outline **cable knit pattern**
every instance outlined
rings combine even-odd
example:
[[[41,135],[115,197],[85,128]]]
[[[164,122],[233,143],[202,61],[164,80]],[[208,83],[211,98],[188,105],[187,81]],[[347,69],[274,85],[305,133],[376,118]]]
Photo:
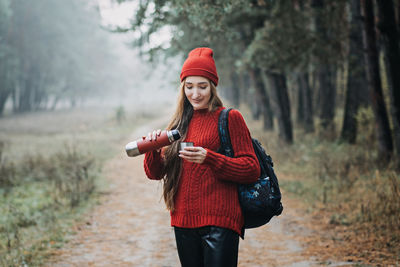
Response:
[[[207,150],[206,160],[201,164],[192,163],[184,160],[182,166],[182,172],[179,182],[179,188],[175,198],[175,211],[171,213],[171,226],[190,228],[212,225],[232,229],[240,235],[244,221],[238,199],[237,183],[248,183],[255,182],[261,173],[256,156],[253,149],[249,131],[242,116],[238,110],[232,110],[229,115],[229,130],[235,158],[230,158],[216,152],[220,146],[220,139],[218,133],[218,117],[223,108],[219,108],[214,112],[210,112],[206,109],[195,111],[189,125],[185,142],[193,142],[195,146],[201,146]],[[162,155],[157,152],[150,152],[145,154],[144,166],[147,176],[151,179],[159,179],[163,178],[162,167]]]
[[[163,164],[162,159],[161,152],[156,152],[158,151],[154,150],[147,153],[145,153],[144,166],[145,172],[148,178],[154,180],[160,180],[165,174],[163,171]]]

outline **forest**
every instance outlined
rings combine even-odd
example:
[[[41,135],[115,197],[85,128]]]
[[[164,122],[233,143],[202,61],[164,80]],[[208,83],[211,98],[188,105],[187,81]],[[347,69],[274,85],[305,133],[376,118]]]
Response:
[[[258,135],[274,154],[282,170],[297,178],[290,181],[281,181],[283,188],[308,200],[312,209],[330,211],[329,225],[345,225],[352,234],[346,234],[343,238],[351,240],[342,253],[364,255],[363,246],[371,254],[371,258],[381,257],[369,250],[384,251],[394,261],[398,260],[400,193],[399,159],[400,145],[400,1],[353,0],[349,1],[299,0],[257,0],[251,1],[235,0],[163,1],[142,1],[130,27],[113,29],[118,32],[137,31],[141,33],[134,44],[152,61],[162,62],[165,58],[177,55],[184,56],[195,47],[204,46],[213,48],[221,80],[221,90],[231,106],[236,108],[249,107],[253,120],[262,122],[262,130]],[[169,31],[170,39],[155,46],[151,42],[163,31]],[[279,140],[268,137],[269,132],[276,132]]]
[[[56,109],[57,105],[73,107],[90,99],[106,95],[110,89],[126,86],[121,79],[121,72],[124,72],[118,64],[112,42],[107,37],[106,31],[102,30],[100,13],[96,2],[74,0],[64,4],[54,1],[42,1],[36,2],[0,0],[0,9],[0,115],[6,112],[15,114],[27,112]],[[7,102],[12,107],[5,111]]]
[[[399,105],[398,87],[399,59],[399,9],[397,1],[336,1],[239,1],[143,1],[130,28],[117,28],[116,31],[140,31],[141,33],[135,44],[140,47],[154,60],[179,54],[185,55],[195,46],[208,46],[213,48],[222,73],[224,84],[224,91],[233,106],[239,106],[242,102],[251,105],[254,118],[262,117],[265,131],[274,128],[273,120],[276,119],[280,137],[288,144],[293,143],[293,124],[297,123],[306,133],[319,132],[324,137],[333,139],[338,138],[346,142],[354,144],[357,138],[357,114],[360,109],[371,108],[376,122],[376,135],[377,149],[383,160],[388,159],[399,150],[394,148],[398,143]],[[148,44],[164,27],[168,28],[171,34],[169,41],[155,47]],[[336,125],[335,116],[342,111],[342,125]],[[387,89],[386,96],[383,92],[383,85]],[[335,131],[340,131],[339,136],[334,135]]]
[[[130,114],[124,105],[108,111],[108,121],[96,116],[85,122],[86,128],[77,132],[83,135],[75,139],[85,150],[72,147],[56,155],[56,164],[52,166],[52,156],[34,155],[29,158],[14,157],[13,144],[31,136],[27,134],[14,139],[21,131],[12,121],[28,114],[53,114],[65,109],[74,113],[73,123],[66,131],[72,135],[83,116],[80,109],[86,102],[107,94],[115,87],[122,87],[133,84],[122,81],[113,45],[108,39],[109,34],[135,36],[129,43],[150,66],[165,65],[173,59],[179,67],[193,47],[212,47],[220,79],[219,91],[223,97],[225,106],[237,108],[244,114],[252,135],[261,141],[274,160],[284,198],[292,198],[302,203],[302,210],[314,218],[315,230],[333,234],[327,246],[320,238],[310,238],[308,244],[322,265],[332,258],[364,266],[396,266],[400,260],[400,90],[400,0],[394,0],[151,0],[147,1],[111,0],[116,5],[135,1],[137,8],[132,14],[129,25],[103,25],[96,1],[73,0],[63,3],[50,0],[31,1],[13,0],[0,0],[0,116],[0,210],[10,215],[0,221],[0,257],[6,255],[2,263],[6,266],[19,266],[26,261],[34,265],[45,260],[50,256],[30,244],[31,234],[21,237],[27,227],[49,227],[49,221],[63,226],[45,240],[35,236],[38,244],[51,243],[58,246],[69,226],[62,223],[81,213],[77,208],[104,189],[93,181],[102,175],[101,167],[116,150],[115,146],[137,126],[153,120],[157,113],[138,103],[132,105],[142,111]],[[43,200],[43,205],[31,214],[17,200],[25,189],[36,190],[37,182],[45,184],[45,192],[53,192],[51,201]],[[59,207],[70,207],[72,216],[64,219]],[[98,144],[112,140],[108,146],[100,149]],[[45,217],[39,215],[45,207],[50,207]],[[63,136],[60,127],[51,134]],[[41,137],[37,137],[37,145],[44,143]],[[105,151],[107,156],[92,157]],[[176,80],[171,87],[178,88],[177,73]],[[158,94],[157,88],[149,93]],[[81,191],[72,193],[78,186]],[[93,152],[88,157],[84,151]],[[29,257],[23,255],[27,249]]]

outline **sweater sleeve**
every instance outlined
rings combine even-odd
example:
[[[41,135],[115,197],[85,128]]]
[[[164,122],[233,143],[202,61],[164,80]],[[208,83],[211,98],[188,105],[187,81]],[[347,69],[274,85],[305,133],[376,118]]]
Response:
[[[144,164],[144,166],[145,172],[148,178],[154,180],[158,180],[162,179],[164,175],[163,166],[163,160],[161,154],[161,152],[157,152],[156,150],[145,153]]]
[[[260,173],[260,169],[257,158],[254,151],[250,134],[244,119],[238,110],[231,110],[228,119],[228,124],[232,147],[234,152],[234,157],[232,158],[223,155],[209,149],[207,149],[207,154],[204,162],[202,163],[209,165],[218,174],[217,177],[221,179],[241,183],[251,183],[258,180]]]

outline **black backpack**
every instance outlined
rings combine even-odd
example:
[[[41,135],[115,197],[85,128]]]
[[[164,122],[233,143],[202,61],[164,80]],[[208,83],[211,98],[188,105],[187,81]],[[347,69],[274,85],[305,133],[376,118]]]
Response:
[[[238,184],[238,190],[239,200],[244,218],[245,222],[244,227],[245,229],[258,227],[268,223],[273,216],[281,215],[283,208],[281,201],[281,194],[277,178],[274,172],[272,159],[265,151],[258,140],[252,138],[252,144],[260,166],[261,172],[260,176],[257,182],[250,184]],[[221,146],[219,153],[223,154],[229,157],[233,157],[233,151],[230,138],[228,124],[228,117],[230,109],[224,109],[220,112],[218,127],[219,135],[221,142]]]

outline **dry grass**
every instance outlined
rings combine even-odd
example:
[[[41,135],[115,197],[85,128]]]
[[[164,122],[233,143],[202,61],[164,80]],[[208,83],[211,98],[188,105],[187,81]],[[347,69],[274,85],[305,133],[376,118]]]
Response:
[[[286,179],[279,179],[284,192],[289,193],[305,202],[305,210],[312,214],[315,220],[311,225],[323,234],[310,237],[310,255],[320,255],[322,261],[334,257],[376,266],[399,265],[400,259],[400,177],[395,160],[388,165],[382,165],[376,151],[371,110],[362,110],[358,117],[360,133],[356,146],[336,141],[327,141],[312,135],[306,135],[298,129],[295,130],[295,144],[288,146],[278,140],[275,133],[263,131],[261,122],[248,120],[252,134],[262,142],[274,160],[277,170]],[[250,114],[245,112],[246,118],[250,118]]]
[[[136,126],[152,117],[153,113],[138,113],[134,115],[125,113],[122,107],[114,109],[96,108],[58,111],[53,113],[43,112],[0,118],[0,266],[40,266],[45,260],[50,249],[56,247],[62,246],[66,237],[71,233],[70,226],[87,208],[96,203],[96,197],[98,192],[104,189],[101,173],[101,167],[105,161],[113,155],[120,147],[121,142]]]

